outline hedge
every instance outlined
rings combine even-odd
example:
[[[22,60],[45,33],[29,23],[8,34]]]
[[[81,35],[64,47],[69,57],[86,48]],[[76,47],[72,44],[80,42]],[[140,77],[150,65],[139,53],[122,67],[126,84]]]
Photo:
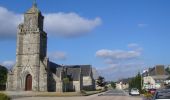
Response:
[[[10,100],[10,99],[6,94],[0,93],[0,100]]]

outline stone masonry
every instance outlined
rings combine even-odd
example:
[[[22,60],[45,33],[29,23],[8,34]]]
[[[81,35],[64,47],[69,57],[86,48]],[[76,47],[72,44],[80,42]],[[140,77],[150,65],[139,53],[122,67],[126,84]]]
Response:
[[[44,92],[48,91],[57,92],[63,92],[63,86],[64,88],[63,81],[63,76],[67,76],[69,79],[69,83],[66,90],[71,91],[79,92],[83,89],[84,90],[93,90],[95,86],[94,85],[94,81],[93,77],[92,68],[90,65],[73,65],[65,66],[56,64],[48,60],[47,55],[47,35],[45,31],[44,33],[43,27],[44,17],[41,13],[37,6],[35,2],[32,7],[24,14],[24,22],[19,25],[18,28],[17,38],[16,57],[16,63],[12,70],[8,73],[7,86],[7,90],[10,91],[40,91]]]
[[[37,9],[36,4],[34,4],[31,9],[27,11],[24,15],[24,23],[20,24],[18,27],[17,41],[16,60],[16,64],[11,72],[8,76],[7,89],[10,90],[26,90],[25,82],[27,75],[31,75],[32,79],[32,86],[30,89],[30,90],[37,91],[47,91],[47,80],[48,60],[46,56],[47,46],[47,35],[43,30],[43,22],[44,18],[41,14],[41,12]]]

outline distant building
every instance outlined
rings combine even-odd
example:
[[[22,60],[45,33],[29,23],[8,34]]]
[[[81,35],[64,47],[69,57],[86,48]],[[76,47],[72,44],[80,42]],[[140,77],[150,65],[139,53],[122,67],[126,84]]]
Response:
[[[144,72],[142,76],[143,78],[143,88],[147,89],[152,88],[157,88],[155,89],[163,88],[166,80],[169,76],[169,75],[165,70],[165,69],[164,65],[156,65],[155,67],[147,69],[149,70],[145,72],[145,74]]]
[[[170,75],[165,81],[165,85],[170,85]]]
[[[116,82],[116,89],[120,89],[121,90],[130,88],[129,87],[129,81],[132,79],[130,78],[126,79],[123,79]]]

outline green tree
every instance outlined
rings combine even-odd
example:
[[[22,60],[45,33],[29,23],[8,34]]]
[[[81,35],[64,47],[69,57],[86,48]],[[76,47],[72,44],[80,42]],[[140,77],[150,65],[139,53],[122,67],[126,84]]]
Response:
[[[114,82],[112,82],[110,83],[113,89],[117,88],[116,87],[116,83]]]
[[[65,92],[67,92],[67,87],[69,83],[69,78],[68,77],[64,77],[63,79],[64,91]]]
[[[165,69],[166,71],[167,72],[170,74],[170,67],[168,67]]]
[[[7,79],[7,75],[8,71],[7,68],[6,68],[2,66],[0,66],[0,90],[4,90],[6,85]]]
[[[99,76],[97,80],[97,85],[101,87],[104,87],[106,85],[105,78],[101,76]]]
[[[7,80],[7,75],[8,71],[7,68],[6,68],[2,66],[0,66],[0,85],[5,85]]]
[[[137,76],[131,79],[133,80],[129,81],[129,88],[132,89],[130,88],[135,88],[139,89],[140,93],[142,90],[142,79],[140,73],[139,73],[136,75]]]

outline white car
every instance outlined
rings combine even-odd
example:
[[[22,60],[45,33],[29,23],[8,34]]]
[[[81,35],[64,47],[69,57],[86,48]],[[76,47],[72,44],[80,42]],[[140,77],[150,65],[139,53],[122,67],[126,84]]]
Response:
[[[133,96],[136,95],[140,95],[139,90],[136,88],[132,88],[129,93],[129,94]]]
[[[162,89],[164,90],[160,90],[156,92],[152,100],[170,100],[170,89]]]

